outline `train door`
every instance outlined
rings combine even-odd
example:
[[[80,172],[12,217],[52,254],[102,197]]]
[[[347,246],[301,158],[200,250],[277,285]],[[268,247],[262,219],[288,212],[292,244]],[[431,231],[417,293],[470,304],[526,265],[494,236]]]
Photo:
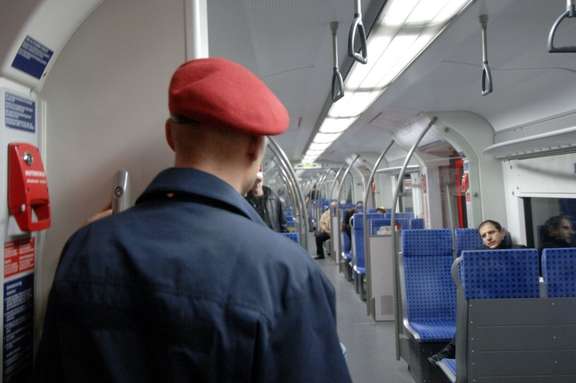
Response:
[[[454,227],[464,228],[468,226],[468,205],[466,195],[469,176],[465,169],[465,157],[447,142],[439,141],[426,145],[420,149],[420,156],[426,164],[425,176],[421,178],[421,183],[426,183],[423,189],[425,194],[426,206],[433,227],[456,228]]]

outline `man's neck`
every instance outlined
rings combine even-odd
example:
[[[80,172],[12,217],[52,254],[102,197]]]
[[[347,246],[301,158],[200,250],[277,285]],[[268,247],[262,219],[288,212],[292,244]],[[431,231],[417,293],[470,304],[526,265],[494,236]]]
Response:
[[[245,173],[234,167],[227,167],[226,165],[207,162],[198,162],[180,161],[176,159],[174,166],[181,168],[193,168],[213,175],[231,185],[238,193],[243,194],[242,189],[244,182],[242,175]]]

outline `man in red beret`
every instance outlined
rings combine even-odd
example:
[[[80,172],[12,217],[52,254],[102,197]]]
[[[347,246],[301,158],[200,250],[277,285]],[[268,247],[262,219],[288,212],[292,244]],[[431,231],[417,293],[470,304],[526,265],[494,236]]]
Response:
[[[98,220],[76,232],[65,246],[50,295],[43,335],[37,356],[36,382],[351,382],[336,332],[334,290],[310,257],[295,243],[268,228],[243,196],[253,186],[265,148],[265,136],[279,134],[288,128],[289,121],[286,109],[261,80],[241,65],[219,58],[188,61],[174,72],[169,89],[169,107],[171,116],[166,123],[166,140],[175,153],[175,166],[161,172],[138,199],[134,207],[119,214]]]

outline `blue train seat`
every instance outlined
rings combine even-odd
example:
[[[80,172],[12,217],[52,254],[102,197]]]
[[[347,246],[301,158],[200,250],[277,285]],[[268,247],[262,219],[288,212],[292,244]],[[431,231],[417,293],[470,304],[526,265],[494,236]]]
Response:
[[[424,219],[422,218],[414,218],[409,220],[409,229],[424,229],[425,227]]]
[[[547,289],[548,297],[553,298],[572,297],[576,297],[576,248],[551,248],[543,250],[542,259],[542,267],[544,279],[546,283]]]
[[[348,262],[351,261],[352,257],[351,252],[351,241],[349,235],[346,233],[341,233],[342,243],[342,255],[344,259]]]
[[[435,342],[448,341],[455,335],[456,290],[450,275],[452,260],[452,239],[451,230],[441,229],[428,230],[417,229],[413,230],[402,230],[402,243],[405,290],[406,294],[405,326],[411,332],[415,339],[421,342]]]
[[[451,359],[445,358],[438,363],[439,368],[441,369],[450,381],[450,382],[455,383],[456,381],[456,361],[455,359]]]
[[[479,250],[483,249],[483,243],[481,238],[477,230],[472,228],[459,228],[455,229],[456,251],[458,258],[464,250]]]
[[[283,234],[283,235],[299,244],[300,243],[299,238],[299,233],[295,232],[286,232],[281,234]]]
[[[538,265],[539,259],[537,249],[508,249],[506,250],[478,250],[474,251],[466,250],[462,252],[463,261],[461,268],[461,273],[465,296],[466,300],[477,299],[533,298],[539,297],[539,269]]]

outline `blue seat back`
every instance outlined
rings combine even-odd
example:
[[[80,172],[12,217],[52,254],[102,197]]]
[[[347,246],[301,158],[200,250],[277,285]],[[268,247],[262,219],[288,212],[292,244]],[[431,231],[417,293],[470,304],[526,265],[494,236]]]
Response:
[[[417,229],[413,230],[402,230],[402,244],[404,271],[404,278],[407,302],[407,316],[409,321],[425,321],[438,320],[455,321],[456,305],[456,294],[455,287],[451,279],[450,270],[452,262],[452,239],[451,230],[441,229],[428,230]]]
[[[299,240],[299,233],[297,232],[286,232],[281,234],[285,235],[288,238],[296,242],[296,243],[300,243]]]
[[[479,234],[476,229],[468,228],[462,229],[455,229],[456,251],[457,256],[461,255],[462,251],[467,250],[478,250],[483,249],[483,243]]]
[[[534,298],[539,297],[538,251],[534,249],[509,249],[507,250],[466,250],[462,252],[463,260],[461,270],[462,280],[466,299],[494,299],[517,298]]]
[[[341,233],[342,238],[343,250],[346,253],[350,253],[351,251],[351,240],[348,234],[344,232]]]
[[[365,267],[364,249],[363,224],[363,213],[355,213],[352,217],[352,226],[354,234],[354,239],[355,251],[353,255],[353,264],[358,267],[363,268]],[[373,223],[380,221],[383,225],[386,221],[382,213],[370,213],[367,215],[369,227],[373,227],[378,226]]]
[[[409,229],[423,229],[425,228],[424,219],[422,218],[414,218],[409,220]]]
[[[547,286],[548,296],[552,298],[561,297],[576,297],[576,248],[555,248],[553,249],[544,249],[542,257],[542,267],[544,279]]]

